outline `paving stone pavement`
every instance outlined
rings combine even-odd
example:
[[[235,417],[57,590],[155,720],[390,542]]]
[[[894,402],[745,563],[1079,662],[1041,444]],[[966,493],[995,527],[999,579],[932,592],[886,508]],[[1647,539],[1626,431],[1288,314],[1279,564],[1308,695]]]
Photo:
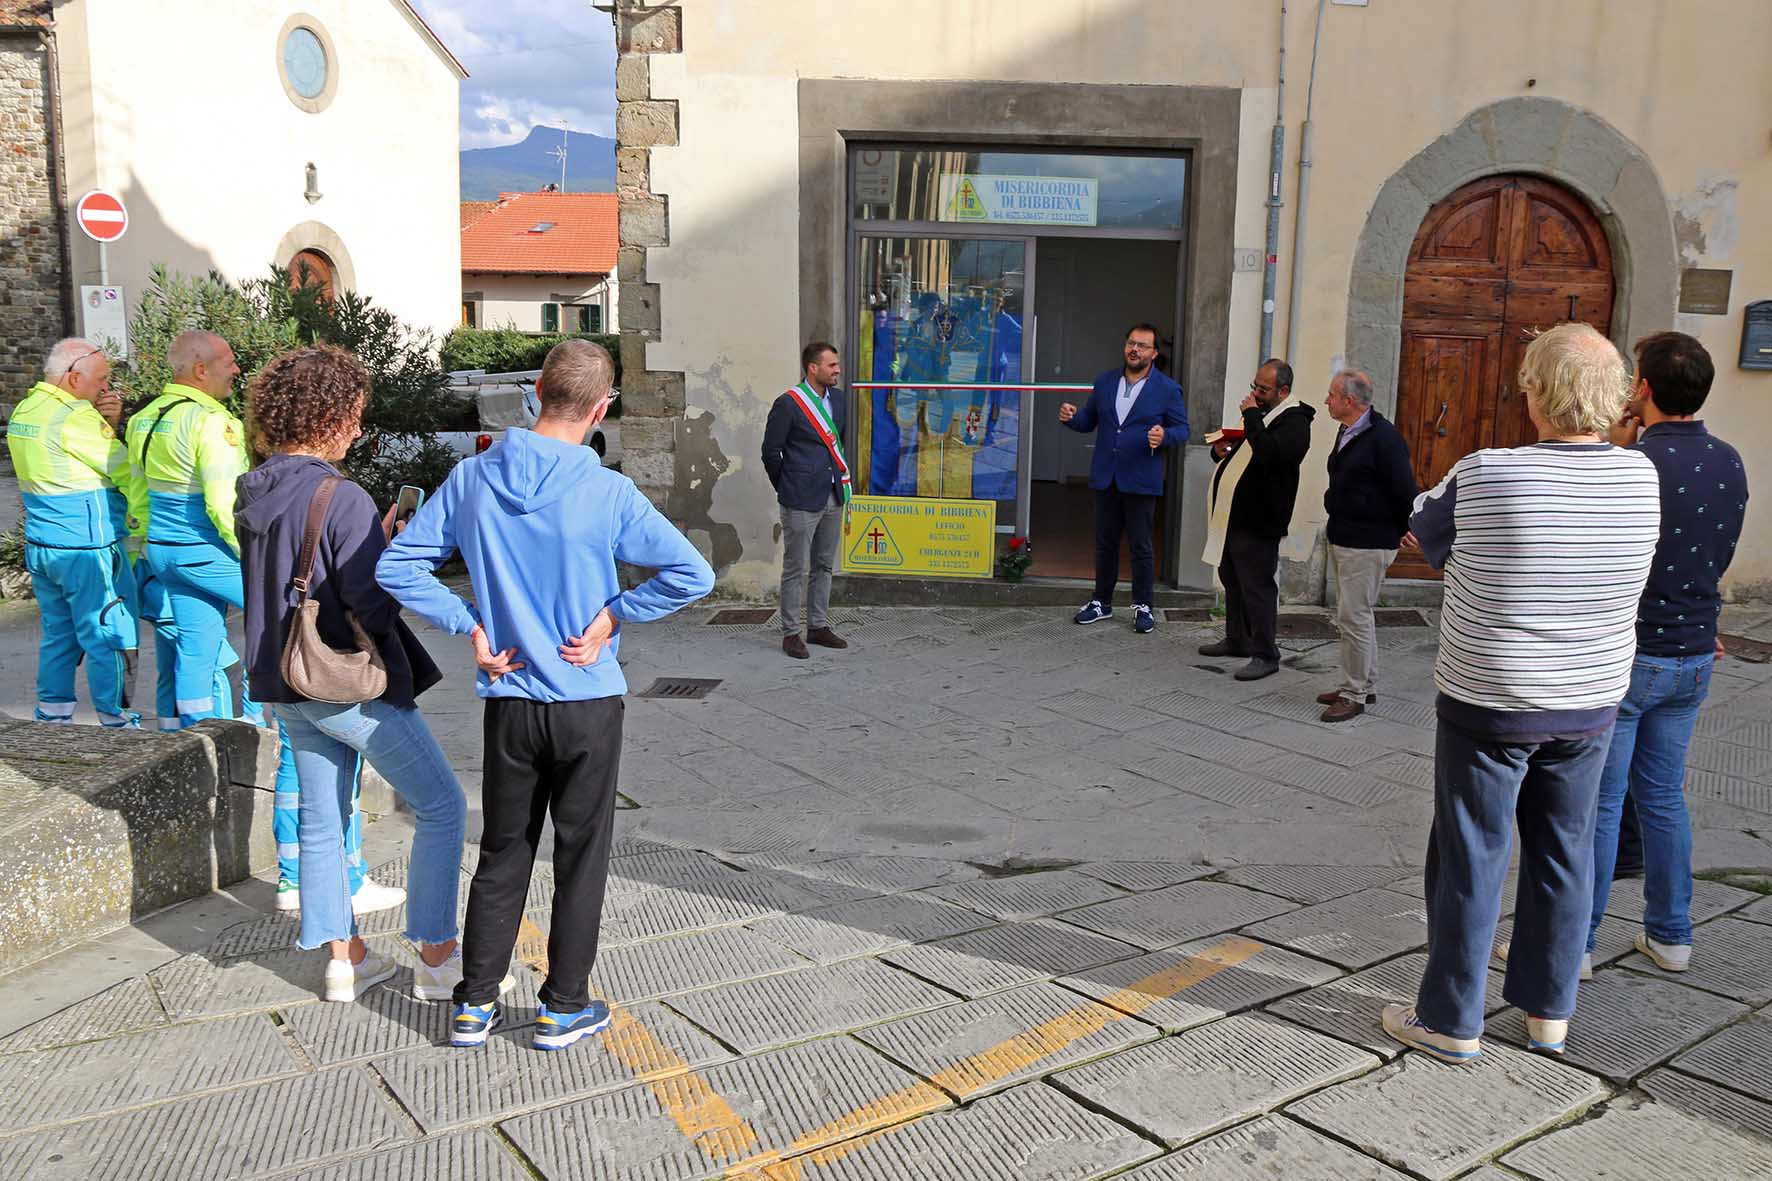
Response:
[[[530,1047],[554,884],[546,843],[528,895],[506,1025],[478,1052],[446,1046],[447,1005],[415,1002],[400,909],[366,917],[365,936],[403,970],[352,1006],[318,1002],[319,957],[293,949],[295,927],[260,882],[162,915],[0,981],[0,1176],[39,1178],[556,1178],[790,1181],[1186,1181],[1772,1177],[1772,901],[1734,881],[1699,881],[1692,971],[1664,974],[1631,948],[1643,914],[1640,884],[1616,888],[1562,1060],[1525,1053],[1522,1016],[1502,997],[1504,960],[1492,965],[1484,1057],[1457,1069],[1401,1050],[1378,1026],[1383,1004],[1411,1001],[1427,956],[1420,862],[1433,803],[1432,631],[1381,632],[1382,702],[1345,726],[1321,725],[1311,698],[1335,679],[1334,641],[1290,640],[1281,674],[1249,685],[1193,652],[1209,626],[1073,629],[1057,609],[845,609],[834,622],[854,646],[801,663],[781,658],[773,626],[717,626],[707,607],[624,637],[624,665],[636,695],[662,676],[720,678],[701,702],[629,698],[615,849],[594,989],[614,1002],[610,1029],[564,1054]],[[1772,665],[1722,664],[1699,728],[1691,779],[1700,870],[1772,870]],[[424,633],[451,678],[423,706],[479,812],[479,727],[461,642]],[[410,821],[400,813],[369,826],[378,881],[401,882]],[[0,618],[0,671],[28,648]],[[1724,621],[1772,639],[1772,614]],[[1511,940],[1512,879],[1495,945]]]

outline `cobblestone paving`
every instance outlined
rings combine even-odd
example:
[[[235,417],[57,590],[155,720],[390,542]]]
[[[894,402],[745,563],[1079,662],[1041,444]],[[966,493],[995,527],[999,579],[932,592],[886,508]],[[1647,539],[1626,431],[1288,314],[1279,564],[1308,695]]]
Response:
[[[70,987],[69,1008],[0,1037],[0,1176],[39,1178],[750,1178],[754,1181],[1427,1178],[1772,1178],[1772,914],[1759,893],[1703,881],[1692,972],[1668,976],[1631,950],[1641,888],[1620,887],[1562,1061],[1528,1055],[1496,960],[1484,1057],[1457,1068],[1402,1051],[1377,1028],[1382,1005],[1411,996],[1426,956],[1419,864],[1431,811],[1432,631],[1385,630],[1379,707],[1342,727],[1320,725],[1310,698],[1335,682],[1333,642],[1292,641],[1282,674],[1249,686],[1193,651],[1210,630],[1171,622],[1143,638],[1116,624],[1072,629],[1058,610],[846,610],[835,622],[855,646],[802,663],[783,660],[772,628],[710,626],[711,608],[626,636],[624,658],[636,694],[660,676],[721,678],[704,701],[631,700],[604,946],[592,984],[615,1004],[611,1029],[566,1053],[538,1053],[528,1044],[549,926],[550,865],[539,863],[519,944],[510,1022],[479,1052],[446,1046],[446,1005],[414,1003],[397,912],[365,924],[371,942],[406,968],[351,1007],[318,1002],[319,957],[293,950],[287,917],[250,917],[141,976]],[[1772,665],[1721,665],[1700,730],[1692,781],[1700,869],[1769,868]],[[425,699],[427,716],[478,798],[478,706],[459,680]],[[425,640],[458,675],[465,655],[433,632]],[[1730,625],[1766,636],[1772,617],[1737,612]]]

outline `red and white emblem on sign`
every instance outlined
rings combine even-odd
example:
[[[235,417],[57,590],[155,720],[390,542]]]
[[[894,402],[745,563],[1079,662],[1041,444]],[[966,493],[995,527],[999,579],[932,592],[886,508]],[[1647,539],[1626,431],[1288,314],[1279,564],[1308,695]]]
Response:
[[[75,220],[83,232],[92,239],[101,243],[115,242],[123,236],[128,226],[128,216],[123,202],[113,194],[102,190],[94,190],[83,196],[75,207]]]

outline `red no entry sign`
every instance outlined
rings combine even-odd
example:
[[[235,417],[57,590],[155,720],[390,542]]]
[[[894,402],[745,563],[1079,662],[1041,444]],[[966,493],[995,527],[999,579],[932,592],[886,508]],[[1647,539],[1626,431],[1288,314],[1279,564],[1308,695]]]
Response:
[[[128,226],[128,216],[124,204],[117,196],[102,190],[94,190],[84,195],[76,205],[75,220],[85,234],[99,243],[115,242],[123,236]]]

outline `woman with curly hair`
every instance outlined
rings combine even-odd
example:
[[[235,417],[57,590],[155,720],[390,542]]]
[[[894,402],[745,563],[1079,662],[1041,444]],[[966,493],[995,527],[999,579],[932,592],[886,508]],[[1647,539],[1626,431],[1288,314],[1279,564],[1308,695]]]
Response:
[[[447,1000],[461,976],[456,904],[467,809],[463,788],[415,705],[416,696],[441,680],[438,669],[400,616],[400,607],[375,581],[375,565],[387,542],[389,526],[363,488],[344,478],[336,466],[358,435],[371,388],[368,373],[353,356],[336,348],[320,345],[293,350],[269,362],[253,381],[248,394],[248,429],[255,451],[268,458],[238,481],[236,520],[244,579],[248,677],[258,698],[272,706],[291,739],[299,783],[300,948],[330,947],[324,999],[347,1002],[394,974],[395,965],[367,951],[353,917],[344,848],[359,754],[408,801],[417,818],[409,866],[406,936],[420,947],[413,992],[419,1000]],[[298,599],[294,577],[315,492],[329,479],[336,481],[319,536],[309,598],[318,605],[319,635],[337,649],[355,648],[351,614],[376,644],[387,670],[387,689],[379,698],[346,705],[307,700],[284,680],[280,663]]]

